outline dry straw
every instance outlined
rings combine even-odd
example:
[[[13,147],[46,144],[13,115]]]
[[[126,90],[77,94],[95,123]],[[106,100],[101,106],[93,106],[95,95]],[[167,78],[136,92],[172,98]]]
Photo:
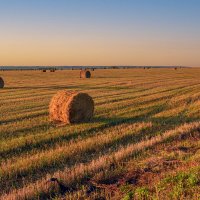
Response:
[[[91,78],[91,74],[90,71],[86,70],[81,70],[80,73],[80,78]]]
[[[187,123],[173,129],[165,132],[161,135],[158,135],[146,140],[136,143],[131,144],[125,147],[121,147],[116,151],[112,153],[101,156],[94,160],[88,163],[82,164],[84,163],[78,164],[72,168],[67,168],[64,170],[55,172],[54,174],[48,175],[35,183],[31,183],[28,185],[16,190],[14,190],[8,194],[3,194],[0,199],[7,200],[15,200],[13,199],[20,200],[33,199],[38,194],[49,194],[49,188],[47,184],[46,184],[50,177],[56,177],[60,179],[65,180],[65,182],[74,182],[83,179],[87,175],[93,176],[97,173],[107,168],[114,162],[122,163],[122,162],[126,161],[135,154],[145,149],[156,147],[156,145],[165,142],[170,138],[174,138],[178,136],[179,137],[189,135],[194,132],[198,131],[200,127],[200,122],[193,122],[191,123]]]
[[[3,88],[4,86],[4,81],[0,76],[0,88]]]
[[[56,122],[60,122],[68,124],[75,123],[84,122],[88,121],[93,117],[94,109],[94,104],[93,100],[89,95],[85,93],[81,93],[73,91],[59,91],[52,99],[49,106],[50,120]]]

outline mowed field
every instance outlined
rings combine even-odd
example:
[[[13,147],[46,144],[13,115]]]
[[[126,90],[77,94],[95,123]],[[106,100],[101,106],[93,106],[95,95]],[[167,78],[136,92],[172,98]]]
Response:
[[[91,79],[79,79],[79,71],[75,70],[50,72],[43,73],[38,71],[0,72],[0,76],[5,79],[5,88],[0,90],[0,200],[13,199],[112,199],[116,200],[121,199],[127,200],[132,199],[200,199],[200,69],[122,69],[112,70],[94,70]],[[53,95],[60,90],[74,90],[88,93],[93,99],[95,103],[95,116],[91,122],[62,126],[58,126],[49,122],[48,111],[48,105]],[[65,192],[55,183],[48,181],[52,177],[56,178],[65,185]]]

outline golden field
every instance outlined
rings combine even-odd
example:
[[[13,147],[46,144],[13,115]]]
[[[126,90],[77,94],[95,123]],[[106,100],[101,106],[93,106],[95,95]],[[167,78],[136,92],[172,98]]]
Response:
[[[112,199],[116,200],[147,199],[200,199],[200,85],[200,69],[190,68],[192,69],[112,69],[92,71],[92,79],[80,79],[78,70],[55,71],[55,73],[36,71],[16,71],[0,72],[5,82],[5,88],[0,89],[0,199],[75,199]],[[85,92],[92,96],[95,103],[95,116],[91,122],[62,126],[57,126],[49,122],[48,105],[53,95],[58,91],[65,89]],[[51,177],[55,177],[70,189],[64,195],[56,184],[48,181]],[[88,192],[90,185],[95,187],[94,191]]]

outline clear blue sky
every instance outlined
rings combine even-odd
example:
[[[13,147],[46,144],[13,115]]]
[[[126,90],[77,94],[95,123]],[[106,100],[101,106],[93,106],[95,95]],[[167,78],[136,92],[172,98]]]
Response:
[[[183,65],[200,66],[200,0],[0,0],[0,65]]]

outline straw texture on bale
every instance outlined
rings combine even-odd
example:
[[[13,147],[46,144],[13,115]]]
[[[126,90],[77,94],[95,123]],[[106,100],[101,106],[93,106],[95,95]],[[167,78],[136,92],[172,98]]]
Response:
[[[91,74],[90,71],[86,70],[81,70],[80,73],[80,78],[91,78]]]
[[[93,100],[89,95],[85,93],[81,93],[73,91],[59,91],[52,99],[50,103],[49,108],[50,120],[56,122],[60,122],[68,124],[74,123],[85,122],[89,121],[93,116],[94,110],[94,104]]]
[[[0,88],[3,88],[4,86],[4,81],[0,76]]]

